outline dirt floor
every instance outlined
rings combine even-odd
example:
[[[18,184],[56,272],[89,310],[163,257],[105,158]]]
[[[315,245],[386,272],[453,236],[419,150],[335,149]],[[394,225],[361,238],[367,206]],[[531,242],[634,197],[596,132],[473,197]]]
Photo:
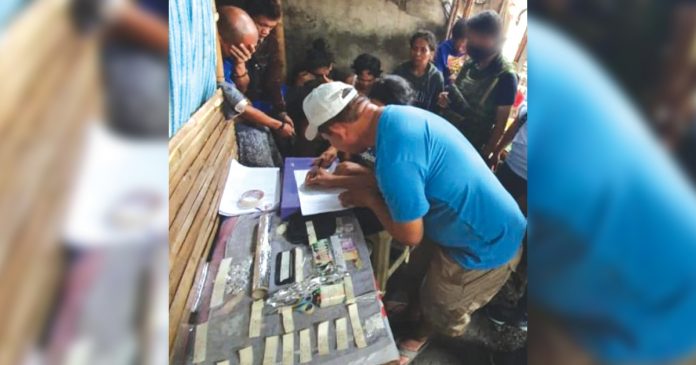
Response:
[[[526,333],[512,328],[500,328],[481,315],[477,315],[474,319],[466,336],[454,339],[444,338],[439,338],[432,342],[428,348],[412,363],[416,365],[435,365],[456,364],[479,365],[523,365],[527,364],[526,343]],[[513,343],[520,346],[514,349],[495,350],[494,342],[506,347]]]

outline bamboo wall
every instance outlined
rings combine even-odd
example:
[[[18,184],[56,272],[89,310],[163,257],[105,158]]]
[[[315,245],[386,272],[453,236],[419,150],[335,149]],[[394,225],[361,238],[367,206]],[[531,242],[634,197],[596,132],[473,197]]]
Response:
[[[0,364],[17,364],[22,355],[37,338],[54,301],[62,267],[62,250],[59,240],[62,216],[68,190],[75,174],[84,122],[95,110],[98,100],[96,40],[80,38],[74,31],[67,10],[68,2],[57,0],[37,0],[30,5],[9,25],[0,41],[0,154],[0,285],[0,311],[3,315],[0,330]]]
[[[181,324],[186,322],[196,294],[194,286],[200,275],[214,239],[219,223],[218,208],[231,160],[237,156],[234,122],[225,120],[221,110],[223,98],[219,89],[169,141],[169,239],[170,245],[169,260],[170,264],[169,289],[169,335],[170,353]]]

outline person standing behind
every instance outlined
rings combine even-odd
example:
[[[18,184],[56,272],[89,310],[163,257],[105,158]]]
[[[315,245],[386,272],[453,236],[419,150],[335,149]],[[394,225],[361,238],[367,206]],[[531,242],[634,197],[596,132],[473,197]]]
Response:
[[[479,13],[467,21],[467,53],[470,59],[465,63],[453,85],[448,86],[446,92],[441,94],[437,104],[443,108],[442,115],[458,128],[490,165],[492,161],[492,154],[504,131],[516,94],[518,81],[514,64],[505,60],[501,53],[503,44],[502,23],[498,14],[490,10]]]
[[[248,75],[240,74],[237,65],[244,62],[243,55],[247,52],[253,52],[258,41],[258,31],[249,15],[242,9],[232,6],[225,6],[219,9],[218,31],[223,59],[225,81],[220,83],[227,106],[225,110],[228,117],[241,115],[246,123],[236,123],[236,131],[240,163],[252,167],[270,167],[282,165],[282,159],[273,138],[268,131],[272,130],[281,138],[290,138],[294,136],[294,124],[272,118],[260,110],[251,105],[241,89],[240,84],[248,84]]]
[[[325,39],[319,38],[313,41],[311,46],[306,53],[305,59],[294,71],[290,80],[290,84],[296,87],[300,87],[310,80],[319,79],[329,80],[334,66],[334,55],[331,51],[329,46]]]
[[[294,125],[294,121],[289,116],[287,112],[283,84],[283,70],[284,64],[280,54],[280,47],[275,29],[280,22],[282,14],[282,10],[279,0],[248,0],[243,8],[252,17],[259,34],[259,40],[256,50],[246,64],[250,79],[246,94],[254,106],[269,115],[290,125]],[[287,156],[290,152],[293,140],[276,137],[275,141],[282,155]]]
[[[438,45],[435,57],[434,64],[442,73],[445,81],[445,85],[450,85],[456,78],[466,59],[466,21],[460,18],[454,25],[452,29],[452,38],[444,41]]]
[[[395,69],[394,74],[402,77],[409,81],[416,94],[415,100],[413,105],[427,110],[433,111],[436,107],[439,94],[443,92],[444,84],[443,74],[431,63],[433,58],[436,45],[436,39],[432,32],[424,30],[419,30],[410,38],[410,60],[402,64]]]
[[[356,89],[360,94],[365,96],[369,95],[372,87],[376,79],[380,77],[382,73],[380,59],[370,54],[365,53],[358,56],[353,62],[351,67],[355,73],[354,85]],[[342,80],[333,80],[336,81],[344,81]]]
[[[288,123],[293,124],[286,111],[286,105],[282,89],[283,85],[283,62],[280,56],[279,45],[275,29],[281,20],[282,10],[279,0],[254,0],[247,2],[243,9],[251,16],[257,28],[259,35],[259,40],[256,50],[246,64],[250,79],[249,85],[246,94],[257,108]]]

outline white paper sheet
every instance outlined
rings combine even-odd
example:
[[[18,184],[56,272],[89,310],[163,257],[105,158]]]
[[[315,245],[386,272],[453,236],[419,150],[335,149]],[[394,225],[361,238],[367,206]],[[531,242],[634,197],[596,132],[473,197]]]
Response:
[[[294,170],[295,178],[298,188],[298,193],[302,215],[305,216],[322,213],[346,210],[348,208],[342,206],[338,197],[343,192],[347,189],[306,187],[304,183],[307,173],[311,170]]]
[[[112,131],[102,121],[90,121],[84,132],[84,152],[77,171],[75,183],[70,194],[63,229],[64,242],[68,245],[83,249],[132,243],[152,242],[153,237],[166,236],[168,224],[168,187],[167,183],[168,169],[167,140],[129,139]]]
[[[275,207],[279,204],[280,193],[279,189],[280,187],[279,180],[280,172],[279,168],[252,168],[241,165],[236,160],[232,160],[230,169],[228,174],[219,208],[219,214],[227,216],[234,216],[256,212],[258,208],[243,209],[238,206],[238,202],[242,194],[250,190],[260,190],[264,192],[264,196],[260,205],[261,206],[268,203]]]

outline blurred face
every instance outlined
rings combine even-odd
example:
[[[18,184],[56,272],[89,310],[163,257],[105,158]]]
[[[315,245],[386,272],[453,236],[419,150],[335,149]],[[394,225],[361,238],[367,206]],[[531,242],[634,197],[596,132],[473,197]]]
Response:
[[[433,57],[433,53],[429,46],[428,42],[424,39],[418,37],[413,43],[411,47],[410,54],[411,60],[414,65],[419,66],[425,66],[431,61]]]
[[[359,92],[364,95],[368,94],[372,87],[376,79],[376,77],[366,70],[362,70],[356,77],[355,82],[355,86],[358,91]]]
[[[324,77],[328,77],[331,71],[332,71],[332,66],[334,65],[329,65],[331,66],[317,68],[309,71],[314,75],[314,76],[319,78]]]
[[[468,55],[475,61],[481,61],[499,53],[500,47],[500,40],[495,36],[484,34],[480,34],[473,32],[468,33],[466,46]]]
[[[253,19],[258,30],[259,36],[259,41],[263,41],[279,23],[279,20],[274,20],[261,15],[254,18]]]
[[[465,52],[466,51],[467,39],[466,37],[454,41],[454,49],[457,54],[461,54]]]

